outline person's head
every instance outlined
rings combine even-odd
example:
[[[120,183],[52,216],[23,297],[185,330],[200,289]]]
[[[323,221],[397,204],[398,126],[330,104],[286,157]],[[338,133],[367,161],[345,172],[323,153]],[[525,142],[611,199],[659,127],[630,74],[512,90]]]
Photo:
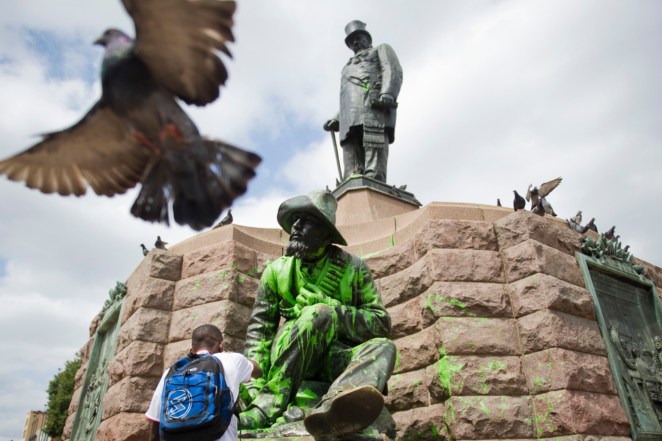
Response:
[[[335,218],[337,202],[332,193],[328,191],[317,191],[304,196],[299,196],[283,201],[278,210],[277,219],[282,228],[290,235],[290,242],[286,251],[286,255],[294,255],[305,260],[313,260],[321,255],[328,245],[334,243],[347,246],[347,243],[335,226]]]
[[[345,42],[350,49],[356,53],[364,49],[371,47],[372,43],[371,35],[366,31],[366,24],[358,20],[354,20],[347,24],[345,28],[346,37]]]
[[[205,324],[194,329],[192,335],[192,352],[203,350],[207,350],[211,353],[222,352],[223,348],[223,337],[219,328],[211,324]]]

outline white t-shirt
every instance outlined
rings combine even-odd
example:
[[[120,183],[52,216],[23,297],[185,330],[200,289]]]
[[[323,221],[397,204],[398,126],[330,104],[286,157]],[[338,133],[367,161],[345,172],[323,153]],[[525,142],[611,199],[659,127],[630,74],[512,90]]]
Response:
[[[243,354],[229,352],[214,353],[213,355],[219,359],[223,365],[226,382],[232,393],[233,398],[236,400],[238,396],[240,383],[249,381],[253,370],[253,366]],[[153,395],[149,408],[145,414],[148,419],[152,421],[159,422],[161,411],[161,397],[165,378],[169,370],[168,368],[164,373]],[[233,441],[237,439],[237,418],[233,414],[231,422],[223,436],[216,441]],[[209,353],[203,350],[198,352],[198,354]]]

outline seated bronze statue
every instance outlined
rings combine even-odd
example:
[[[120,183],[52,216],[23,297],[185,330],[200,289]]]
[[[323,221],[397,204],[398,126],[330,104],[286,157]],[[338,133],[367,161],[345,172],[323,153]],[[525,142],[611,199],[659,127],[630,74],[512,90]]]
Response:
[[[394,367],[396,350],[390,338],[391,321],[373,281],[372,274],[363,260],[332,244],[348,245],[335,226],[336,199],[329,191],[323,191],[286,200],[279,208],[277,218],[280,225],[290,236],[285,255],[270,263],[264,270],[248,328],[244,354],[262,368],[264,376],[249,383],[244,398],[249,404],[240,416],[240,427],[245,430],[267,428],[282,421],[285,411],[303,416],[306,430],[315,437],[336,437],[363,431],[377,419],[384,406],[383,392]],[[331,384],[311,409],[299,408],[300,387],[304,381],[326,382]]]

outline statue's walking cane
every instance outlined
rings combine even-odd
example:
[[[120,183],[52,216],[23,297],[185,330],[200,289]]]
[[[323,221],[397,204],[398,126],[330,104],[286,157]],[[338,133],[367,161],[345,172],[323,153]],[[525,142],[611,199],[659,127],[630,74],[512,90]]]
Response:
[[[337,167],[339,175],[339,182],[343,182],[343,177],[340,164],[337,143],[334,130],[330,130],[330,134],[332,139],[335,155]]]

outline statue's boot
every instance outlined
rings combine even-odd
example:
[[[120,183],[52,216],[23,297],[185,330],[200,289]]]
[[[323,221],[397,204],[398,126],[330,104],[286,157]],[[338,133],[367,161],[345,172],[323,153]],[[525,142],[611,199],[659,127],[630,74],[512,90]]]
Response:
[[[331,437],[361,432],[377,419],[384,405],[383,395],[373,386],[361,386],[338,394],[334,398],[323,401],[304,420],[305,428],[313,437]]]

